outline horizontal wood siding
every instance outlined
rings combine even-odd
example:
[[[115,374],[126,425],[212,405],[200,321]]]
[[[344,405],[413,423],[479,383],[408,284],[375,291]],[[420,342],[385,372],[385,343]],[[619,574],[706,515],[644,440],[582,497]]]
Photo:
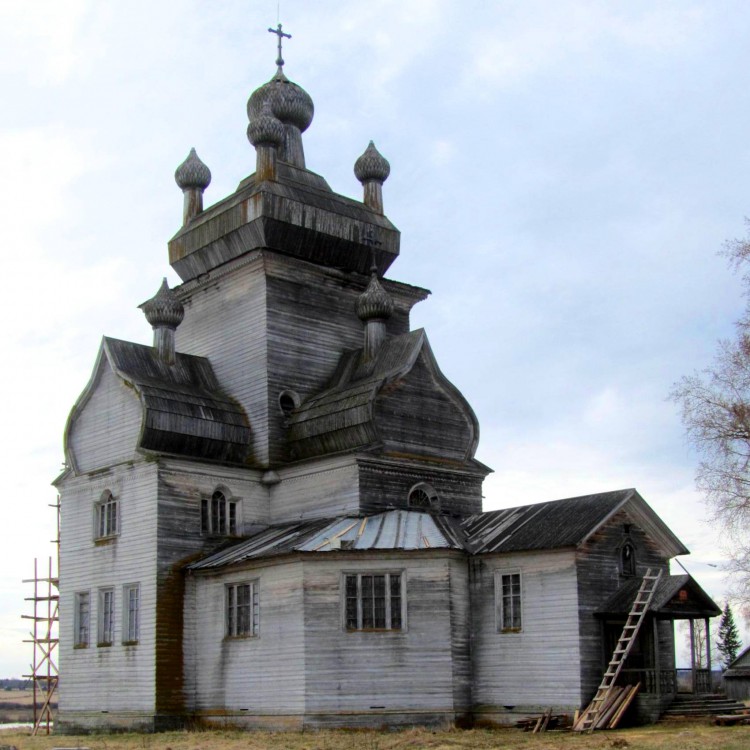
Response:
[[[434,464],[392,460],[380,462],[376,460],[364,459],[360,465],[360,479],[361,509],[366,512],[375,512],[389,507],[407,508],[410,489],[420,482],[425,482],[431,485],[437,492],[441,509],[453,513],[465,515],[481,512],[482,502],[482,484],[483,476],[446,468],[438,468]]]
[[[305,635],[305,684],[307,722],[323,721],[327,724],[346,724],[351,721],[349,713],[386,711],[449,714],[452,719],[454,708],[454,680],[452,658],[450,563],[448,554],[430,553],[422,555],[385,553],[378,555],[339,555],[304,562]],[[345,632],[342,617],[342,574],[346,571],[403,571],[407,606],[406,631]]]
[[[241,404],[248,416],[253,438],[252,463],[263,466],[268,463],[267,408],[267,350],[265,334],[266,322],[266,303],[265,280],[261,257],[256,257],[252,262],[239,266],[230,273],[217,273],[211,282],[194,289],[184,296],[185,319],[176,331],[176,349],[181,352],[207,357],[210,361],[222,389]]]
[[[188,709],[207,717],[221,717],[227,714],[284,714],[301,715],[304,709],[304,644],[302,590],[302,564],[298,562],[284,562],[273,565],[260,565],[213,576],[193,575],[188,577],[185,602],[185,657],[187,665],[185,679]],[[225,586],[230,583],[239,583],[253,580],[259,581],[259,637],[225,638]]]
[[[72,423],[69,438],[69,448],[72,452],[79,473],[92,471],[135,458],[143,414],[139,398],[132,387],[128,387],[113,371],[105,359],[101,364],[101,374],[88,401]]]
[[[472,617],[470,605],[469,566],[468,558],[462,556],[451,558],[449,563],[450,577],[451,652],[453,676],[453,694],[454,708],[458,718],[466,717],[470,714],[473,704],[471,648]]]
[[[474,434],[473,426],[465,410],[461,408],[427,367],[422,353],[408,374],[397,381],[386,385],[381,391],[375,403],[374,418],[377,431],[387,450],[405,454],[434,456],[443,459],[463,460],[470,457]]]
[[[628,578],[621,575],[620,566],[620,550],[627,536],[635,547],[638,576],[643,576],[649,566],[668,572],[668,564],[649,537],[634,522],[625,509],[617,514],[599,529],[577,552],[578,595],[580,607],[581,696],[581,703],[588,703],[601,681],[605,665],[612,655],[604,653],[601,621],[594,615]],[[668,659],[673,652],[665,650],[664,658]],[[626,535],[625,524],[630,525],[630,531]]]
[[[108,718],[103,712],[138,715],[153,714],[155,709],[154,664],[157,589],[156,582],[157,471],[155,464],[142,461],[130,466],[121,466],[105,474],[67,479],[60,488],[61,504],[60,593],[60,717],[73,722],[104,723]],[[120,534],[115,538],[104,543],[94,541],[94,506],[106,489],[119,501]],[[123,645],[123,585],[140,583],[140,638],[137,645]],[[114,639],[111,646],[97,647],[98,590],[110,586],[114,591]],[[87,648],[74,648],[75,593],[85,591],[90,593],[90,641]],[[77,718],[81,713],[90,715],[85,720]]]
[[[325,458],[278,470],[281,481],[270,488],[271,506],[271,519],[273,523],[296,520],[303,518],[326,517],[359,512],[359,472],[355,459],[350,456],[343,457]]]
[[[471,560],[474,683],[473,696],[477,716],[529,711],[536,712],[548,708],[572,710],[580,706],[578,615],[575,557],[572,550],[514,553],[482,556]],[[499,633],[496,619],[495,576],[496,570],[520,573],[522,592],[522,632]]]

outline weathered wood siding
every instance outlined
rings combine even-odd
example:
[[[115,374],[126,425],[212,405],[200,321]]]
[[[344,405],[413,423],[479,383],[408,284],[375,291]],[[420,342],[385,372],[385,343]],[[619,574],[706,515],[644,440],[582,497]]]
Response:
[[[69,449],[72,453],[79,473],[93,471],[135,458],[143,411],[137,394],[116,375],[106,361],[101,362],[100,375],[88,400],[72,422],[69,437]]]
[[[642,577],[648,567],[659,568],[666,574],[668,570],[668,563],[662,556],[651,539],[635,525],[633,519],[623,509],[599,529],[577,552],[576,559],[580,613],[581,692],[581,703],[588,703],[601,681],[604,668],[611,655],[605,653],[601,621],[594,615],[628,578],[621,575],[620,560],[620,550],[627,537],[633,544],[635,549],[638,576]],[[665,636],[661,653],[664,665],[674,658],[674,647],[667,644]],[[629,527],[629,532],[624,531],[626,523]]]
[[[126,725],[152,727],[155,709],[154,664],[156,612],[156,588],[157,468],[155,464],[141,461],[132,465],[124,465],[105,473],[67,479],[60,488],[62,506],[60,572],[60,670],[61,674],[59,730],[71,726]],[[106,489],[119,500],[120,532],[116,538],[103,542],[94,541],[94,506]],[[123,585],[140,583],[140,638],[137,645],[123,645]],[[98,590],[106,586],[114,589],[114,639],[111,646],[97,646]],[[75,592],[90,592],[90,640],[87,648],[74,648]]]
[[[227,498],[238,502],[238,534],[242,534],[245,526],[267,522],[269,510],[267,489],[259,483],[260,473],[239,468],[225,467],[173,460],[163,462],[159,474],[158,494],[157,585],[158,596],[156,619],[156,707],[160,715],[173,715],[184,712],[183,674],[183,622],[184,574],[182,570],[184,563],[222,542],[220,538],[202,536],[201,531],[201,501],[210,497],[219,488]]]
[[[270,724],[274,726],[292,728],[301,726],[305,703],[304,686],[305,637],[303,623],[302,563],[282,561],[214,575],[189,575],[187,581],[184,611],[185,627],[185,690],[188,710],[209,721],[256,725]],[[225,585],[253,580],[259,581],[259,636],[246,638],[225,638]]]
[[[210,360],[222,389],[241,404],[248,416],[253,438],[253,462],[262,466],[268,463],[267,345],[265,336],[266,322],[266,292],[262,257],[256,255],[229,269],[216,269],[208,281],[199,285],[191,284],[182,298],[185,306],[185,319],[176,331],[176,347],[178,351],[206,357]]]
[[[555,551],[510,553],[499,555],[485,555],[471,560],[471,575],[473,638],[472,656],[474,672],[473,698],[476,718],[512,723],[520,714],[538,713],[547,708],[570,711],[580,707],[579,637],[575,556],[572,550]],[[498,633],[496,616],[495,571],[520,572],[522,592],[522,632]]]
[[[464,666],[454,667],[454,652],[466,664],[466,644],[460,631],[466,605],[458,605],[454,616],[451,610],[461,597],[467,597],[465,578],[448,553],[434,552],[406,555],[395,552],[376,554],[333,554],[304,561],[304,597],[306,726],[367,725],[451,722],[466,706]],[[342,574],[363,571],[403,571],[407,614],[405,631],[349,632],[344,630],[342,604]]]
[[[280,482],[270,487],[271,522],[275,523],[306,518],[326,517],[358,512],[360,507],[359,498],[359,469],[354,456],[340,456],[331,458],[324,458],[285,468],[279,469]]]
[[[482,511],[482,482],[484,474],[473,473],[466,471],[437,467],[433,463],[402,460],[382,460],[364,458],[360,459],[360,506],[364,512],[375,512],[389,507],[407,508],[410,489],[420,482],[427,482],[438,492],[440,508],[453,513],[470,515]]]
[[[375,402],[374,419],[378,433],[383,439],[386,450],[408,455],[423,456],[433,456],[445,459],[463,460],[471,457],[474,434],[473,426],[464,409],[460,407],[426,365],[423,352],[409,373],[403,378],[385,387]]]

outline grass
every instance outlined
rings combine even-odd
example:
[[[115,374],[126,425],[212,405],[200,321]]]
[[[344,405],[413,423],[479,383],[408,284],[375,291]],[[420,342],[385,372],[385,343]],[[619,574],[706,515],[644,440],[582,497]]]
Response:
[[[750,746],[750,726],[736,727],[714,727],[703,722],[661,724],[648,727],[596,732],[590,736],[564,732],[551,732],[535,735],[515,729],[484,729],[435,731],[418,728],[396,731],[359,731],[247,732],[228,730],[178,732],[148,735],[142,734],[95,734],[84,736],[45,736],[31,737],[26,733],[8,730],[0,730],[0,747],[11,745],[20,750],[50,750],[54,748],[88,748],[92,750],[422,750],[522,750],[527,747],[536,750],[580,750],[618,748],[672,750],[747,750]]]

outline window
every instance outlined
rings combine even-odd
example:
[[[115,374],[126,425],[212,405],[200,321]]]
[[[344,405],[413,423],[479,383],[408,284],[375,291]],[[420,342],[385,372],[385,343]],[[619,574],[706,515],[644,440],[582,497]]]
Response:
[[[123,643],[128,644],[132,644],[137,643],[139,639],[140,621],[140,584],[130,584],[123,587]]]
[[[621,571],[623,576],[636,576],[636,559],[634,546],[631,541],[626,541],[621,548]]]
[[[496,589],[497,624],[498,632],[520,632],[522,628],[522,607],[521,576],[520,572],[507,572],[497,571],[495,583]]]
[[[238,535],[238,502],[234,500],[228,500],[223,492],[215,491],[210,499],[203,499],[201,505],[201,533],[205,535]]]
[[[424,482],[420,482],[409,490],[408,501],[408,507],[418,509],[439,509],[439,499],[438,494],[432,486]]]
[[[375,630],[402,630],[404,601],[402,581],[402,573],[383,572],[384,573],[353,573],[344,575],[345,601],[345,630],[350,631]]]
[[[114,620],[114,590],[110,588],[99,589],[98,610],[98,646],[110,646],[113,642]]]
[[[88,646],[90,638],[90,597],[89,592],[77,592],[75,596],[74,627],[74,648],[84,648]]]
[[[248,582],[228,585],[226,589],[226,637],[251,637],[259,635],[259,581]]]
[[[115,536],[118,532],[118,501],[109,491],[105,491],[100,500],[95,507],[95,536],[98,540]]]

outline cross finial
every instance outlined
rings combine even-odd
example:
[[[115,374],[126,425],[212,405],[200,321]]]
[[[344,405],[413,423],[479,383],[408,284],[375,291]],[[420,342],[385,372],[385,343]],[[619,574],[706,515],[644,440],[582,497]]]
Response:
[[[291,39],[291,34],[284,33],[282,30],[282,24],[278,23],[277,29],[268,28],[268,32],[278,35],[278,55],[276,63],[280,71],[283,66],[284,62],[282,55],[282,38],[285,37]]]

